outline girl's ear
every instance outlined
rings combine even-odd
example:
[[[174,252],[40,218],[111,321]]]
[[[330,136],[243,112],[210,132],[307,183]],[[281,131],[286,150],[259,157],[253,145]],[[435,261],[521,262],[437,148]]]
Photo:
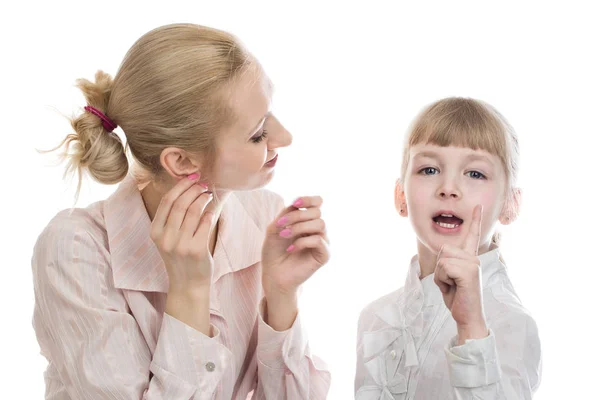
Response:
[[[403,185],[398,178],[396,181],[394,195],[395,207],[400,216],[407,217],[408,213],[405,193]]]
[[[522,197],[522,193],[520,188],[515,188],[509,196],[506,202],[501,214],[499,218],[499,222],[504,225],[508,225],[515,221],[519,214],[521,205]]]

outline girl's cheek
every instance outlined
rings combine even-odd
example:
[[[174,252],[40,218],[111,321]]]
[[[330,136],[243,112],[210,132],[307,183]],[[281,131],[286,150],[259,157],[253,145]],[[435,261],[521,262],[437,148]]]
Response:
[[[480,192],[480,201],[486,209],[490,210],[491,207],[492,209],[498,197],[498,195],[495,190],[491,190],[487,189],[489,190],[484,190]]]

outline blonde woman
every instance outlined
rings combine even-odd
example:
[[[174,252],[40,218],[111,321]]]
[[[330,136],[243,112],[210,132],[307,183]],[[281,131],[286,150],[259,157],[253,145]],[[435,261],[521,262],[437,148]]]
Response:
[[[121,182],[113,196],[84,208],[59,211],[38,238],[32,260],[35,294],[34,326],[41,351],[49,363],[45,376],[47,399],[326,399],[331,377],[319,359],[312,355],[298,315],[297,288],[330,258],[319,197],[300,197],[286,208],[280,196],[260,188],[272,179],[279,149],[290,144],[292,137],[270,111],[271,84],[257,60],[230,33],[187,23],[159,27],[141,37],[129,50],[114,78],[99,71],[94,82],[78,80],[88,105],[72,122],[73,132],[63,142],[71,171],[87,172],[98,182],[109,184]],[[126,147],[113,131],[119,125],[126,138]],[[124,149],[128,148],[135,162],[130,166]]]
[[[462,399],[530,399],[541,382],[541,350],[536,323],[521,303],[512,285],[499,249],[499,237],[495,230],[497,223],[508,225],[517,218],[520,202],[520,189],[516,186],[519,161],[518,141],[510,125],[493,107],[479,100],[460,98],[447,98],[431,104],[416,118],[405,143],[401,175],[396,185],[395,198],[398,215],[409,219],[417,238],[417,254],[412,258],[404,287],[386,295],[368,305],[361,314],[358,325],[357,364],[355,387],[357,400]]]

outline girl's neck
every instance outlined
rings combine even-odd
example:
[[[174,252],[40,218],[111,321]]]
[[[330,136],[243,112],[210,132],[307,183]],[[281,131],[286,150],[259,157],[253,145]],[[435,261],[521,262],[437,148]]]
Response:
[[[422,279],[433,273],[434,273],[436,265],[437,259],[438,254],[433,252],[428,248],[421,242],[417,239],[417,245],[418,257],[420,269],[420,279]],[[490,249],[491,241],[490,242],[482,244],[479,249],[479,254],[487,253]]]

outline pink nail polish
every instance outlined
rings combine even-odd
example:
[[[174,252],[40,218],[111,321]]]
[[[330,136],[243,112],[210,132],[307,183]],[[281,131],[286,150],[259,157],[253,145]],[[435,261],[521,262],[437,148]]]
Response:
[[[290,245],[286,250],[288,252],[290,252],[294,250],[295,248],[295,246],[294,245]]]
[[[277,221],[277,225],[279,226],[283,226],[288,222],[288,218],[287,217],[283,217],[281,218]]]
[[[280,236],[285,237],[289,237],[291,234],[291,230],[286,228],[287,229],[285,229],[280,232]]]
[[[199,182],[198,185],[199,185],[204,188],[207,189],[208,189],[208,185],[204,183]]]
[[[301,207],[303,203],[303,200],[299,198],[295,202],[294,200],[293,206],[297,207]]]
[[[199,174],[195,173],[190,175],[187,178],[190,180],[194,180],[198,178],[199,176]]]

